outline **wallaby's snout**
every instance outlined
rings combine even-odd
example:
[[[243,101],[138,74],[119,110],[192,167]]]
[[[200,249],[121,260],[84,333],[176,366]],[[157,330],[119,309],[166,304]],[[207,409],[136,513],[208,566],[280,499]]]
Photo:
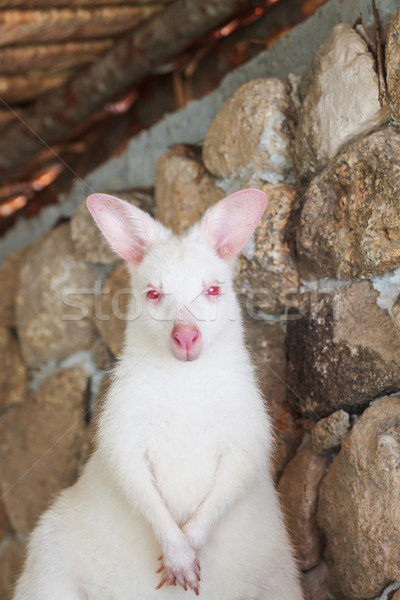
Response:
[[[175,325],[171,333],[171,348],[174,355],[177,359],[184,361],[197,359],[200,355],[202,346],[201,333],[198,327],[194,325]]]

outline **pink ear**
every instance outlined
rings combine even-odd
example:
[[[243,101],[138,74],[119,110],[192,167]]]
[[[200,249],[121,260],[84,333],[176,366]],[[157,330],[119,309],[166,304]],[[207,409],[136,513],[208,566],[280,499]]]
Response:
[[[135,264],[139,264],[156,239],[158,231],[158,224],[145,212],[127,202],[106,194],[94,193],[87,198],[87,206],[95,221],[114,251],[124,259]]]
[[[224,259],[229,259],[240,251],[247,243],[254,231],[266,207],[267,197],[265,193],[256,189],[246,189],[232,194],[220,201],[209,209],[204,216],[202,225],[203,233],[208,243],[213,246],[220,257]]]

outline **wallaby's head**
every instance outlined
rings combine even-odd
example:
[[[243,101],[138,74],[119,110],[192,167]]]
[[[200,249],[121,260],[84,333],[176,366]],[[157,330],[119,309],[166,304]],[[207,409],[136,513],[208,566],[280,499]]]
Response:
[[[221,334],[228,320],[234,318],[236,305],[232,288],[232,269],[234,257],[247,243],[264,211],[267,200],[266,195],[259,190],[251,189],[237,192],[220,201],[207,210],[203,218],[186,233],[178,237],[140,209],[120,199],[104,194],[93,194],[86,199],[88,207],[95,221],[115,252],[127,261],[131,268],[134,297],[136,302],[135,313],[145,327],[151,342],[159,344],[181,361],[194,360]]]

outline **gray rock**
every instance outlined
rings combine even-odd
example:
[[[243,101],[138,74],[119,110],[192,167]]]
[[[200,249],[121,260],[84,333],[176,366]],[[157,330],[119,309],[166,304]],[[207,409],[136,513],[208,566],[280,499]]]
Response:
[[[75,253],[78,258],[88,262],[94,263],[111,264],[115,263],[119,258],[113,251],[108,243],[99,230],[86,206],[86,200],[83,200],[74,213],[71,219],[71,238],[74,244]],[[152,212],[152,203],[148,196],[141,195],[133,191],[125,190],[121,190],[116,192],[109,192],[109,193],[129,202],[148,212]]]
[[[55,493],[72,484],[77,474],[81,450],[84,444],[86,432],[85,414],[87,410],[86,403],[86,394],[88,379],[87,373],[80,368],[60,369],[46,379],[32,398],[9,409],[0,421],[0,491],[7,516],[14,530],[19,533],[26,533],[30,531],[41,512],[48,507]]]
[[[254,309],[260,308],[267,313],[282,312],[286,306],[291,304],[291,298],[299,289],[299,278],[294,258],[292,245],[289,239],[291,213],[296,203],[297,197],[295,188],[286,184],[275,185],[267,184],[259,187],[268,195],[268,202],[266,210],[254,234],[237,261],[237,271],[235,279],[236,290],[246,295],[247,301]]]
[[[27,251],[25,249],[14,252],[5,259],[0,266],[0,326],[6,326],[11,327],[16,325],[15,303],[15,299],[18,283],[21,264]]]
[[[341,23],[333,27],[313,58],[312,65],[303,83],[303,102],[300,110],[295,145],[296,166],[301,180],[308,180],[325,167],[341,148],[350,141],[375,129],[390,119],[390,112],[388,107],[381,108],[378,97],[379,89],[375,61],[365,42],[350,25]]]
[[[400,387],[400,339],[395,333],[389,313],[376,304],[378,294],[369,282],[365,281],[351,284],[330,294],[305,294],[298,299],[298,307],[290,309],[287,327],[288,371],[287,376],[289,398],[302,414],[313,417],[324,417],[337,410],[342,409],[352,412],[358,412],[372,400],[384,394],[396,392]]]
[[[291,89],[287,80],[272,79],[256,79],[240,87],[218,112],[205,137],[203,151],[204,163],[208,170],[216,176],[228,178],[239,178],[244,183],[255,180],[276,184],[282,182],[294,183],[292,151],[295,111],[291,98]]]
[[[0,374],[0,414],[14,404],[22,403],[25,399],[27,394],[27,370],[23,362],[17,340],[16,340],[7,327],[0,327],[0,361],[1,365]]]
[[[400,121],[400,46],[399,42],[400,36],[400,10],[397,10],[395,13],[391,22],[386,42],[386,82],[390,105],[393,117],[398,121]]]
[[[176,233],[180,233],[197,221],[204,213],[208,207],[224,197],[223,192],[215,186],[215,178],[208,173],[200,161],[185,155],[183,145],[161,155],[157,163],[155,174],[155,198],[157,219]],[[183,148],[181,152],[177,152],[179,148]]]
[[[318,422],[313,429],[311,435],[313,450],[318,454],[340,448],[343,439],[350,429],[350,417],[348,413],[342,410],[339,410]]]
[[[372,404],[355,424],[352,430],[343,441],[341,450],[321,485],[318,513],[318,521],[326,540],[325,558],[328,566],[330,584],[334,593],[347,600],[361,600],[378,596],[390,581],[400,581],[400,564],[398,558],[400,539],[400,504],[397,500],[400,496],[400,396],[393,396],[380,399]]]
[[[305,279],[317,279],[327,277],[342,279],[363,278],[382,274],[400,266],[400,205],[397,199],[400,194],[400,172],[397,166],[400,154],[400,135],[395,127],[389,126],[365,137],[343,152],[321,175],[314,179],[305,194],[296,240],[300,272]]]
[[[322,538],[317,525],[316,515],[317,511],[318,491],[320,483],[327,470],[330,460],[327,455],[319,455],[314,452],[310,439],[300,447],[296,455],[286,467],[278,485],[281,505],[284,513],[286,526],[290,536],[299,568],[303,570],[308,570],[317,566],[322,557]]]
[[[94,298],[93,288],[99,273],[95,266],[77,260],[70,237],[70,224],[65,224],[42,236],[30,249],[22,265],[16,305],[18,333],[25,362],[31,367],[37,367],[51,359],[61,360],[71,354],[91,347],[96,337],[95,329],[87,316],[93,312]],[[75,308],[78,303],[81,308]]]

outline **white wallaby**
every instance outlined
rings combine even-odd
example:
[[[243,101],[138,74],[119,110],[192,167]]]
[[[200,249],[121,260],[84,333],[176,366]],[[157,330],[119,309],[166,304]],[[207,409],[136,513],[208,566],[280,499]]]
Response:
[[[202,220],[181,237],[177,237],[147,214],[124,201],[101,193],[88,197],[88,208],[113,249],[129,263],[133,292],[123,351],[98,425],[97,446],[78,481],[61,495],[41,518],[31,537],[25,568],[17,584],[13,600],[184,600],[191,590],[205,600],[302,600],[302,592],[269,469],[272,440],[270,425],[243,340],[240,312],[232,287],[232,261],[251,236],[265,208],[266,195],[258,190],[243,190],[223,199],[208,210]]]

